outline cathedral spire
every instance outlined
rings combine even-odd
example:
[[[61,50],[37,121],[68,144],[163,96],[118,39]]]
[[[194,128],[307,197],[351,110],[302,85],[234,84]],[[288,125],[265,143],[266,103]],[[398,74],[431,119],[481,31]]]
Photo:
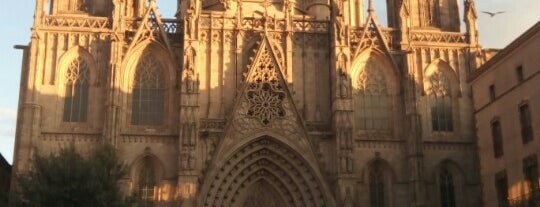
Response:
[[[369,15],[374,15],[375,11],[374,6],[374,2],[373,0],[369,0],[368,11]]]

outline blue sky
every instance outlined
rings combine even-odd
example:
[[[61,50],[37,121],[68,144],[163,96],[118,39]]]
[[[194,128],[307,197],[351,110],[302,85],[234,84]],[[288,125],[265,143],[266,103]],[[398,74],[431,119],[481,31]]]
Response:
[[[0,138],[0,152],[11,164],[13,155],[14,140],[16,116],[20,79],[20,73],[22,57],[22,51],[13,49],[14,45],[28,44],[30,39],[30,29],[32,25],[35,2],[34,0],[3,1],[0,10],[0,93]],[[479,11],[505,11],[507,12],[493,18],[479,12],[479,23],[480,41],[483,47],[490,48],[502,48],[508,44],[530,27],[540,20],[540,0],[477,0],[476,3]],[[176,8],[174,0],[157,0],[164,17],[173,17]],[[383,2],[379,0],[375,2]]]

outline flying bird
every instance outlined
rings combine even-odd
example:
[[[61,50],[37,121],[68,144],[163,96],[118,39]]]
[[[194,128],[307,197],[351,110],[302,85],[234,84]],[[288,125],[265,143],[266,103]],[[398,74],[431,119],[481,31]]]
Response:
[[[484,13],[490,15],[490,17],[493,17],[499,14],[505,13],[505,11],[494,12],[482,11]]]

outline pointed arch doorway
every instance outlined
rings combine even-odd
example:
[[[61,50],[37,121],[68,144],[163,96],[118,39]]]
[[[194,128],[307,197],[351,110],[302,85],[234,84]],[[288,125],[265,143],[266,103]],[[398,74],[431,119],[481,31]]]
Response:
[[[282,196],[277,189],[265,180],[259,180],[258,182],[254,183],[249,187],[247,189],[245,193],[246,196],[243,203],[243,207],[288,207]]]
[[[301,152],[295,151],[292,147],[277,139],[267,136],[262,136],[243,145],[216,162],[217,166],[209,174],[204,182],[201,197],[203,205],[207,207],[216,206],[243,207],[286,207],[309,206],[317,207],[328,206],[327,198],[332,195],[324,194],[323,179],[304,158]]]

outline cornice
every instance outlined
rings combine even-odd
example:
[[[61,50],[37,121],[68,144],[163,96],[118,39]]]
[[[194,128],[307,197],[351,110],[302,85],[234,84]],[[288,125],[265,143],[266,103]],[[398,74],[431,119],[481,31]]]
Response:
[[[517,49],[523,45],[529,40],[536,36],[536,35],[540,34],[540,20],[537,23],[525,32],[506,47],[500,51],[493,57],[487,62],[477,69],[478,70],[473,71],[471,75],[467,81],[470,83],[474,82],[478,78],[487,71],[488,71],[505,59]]]

